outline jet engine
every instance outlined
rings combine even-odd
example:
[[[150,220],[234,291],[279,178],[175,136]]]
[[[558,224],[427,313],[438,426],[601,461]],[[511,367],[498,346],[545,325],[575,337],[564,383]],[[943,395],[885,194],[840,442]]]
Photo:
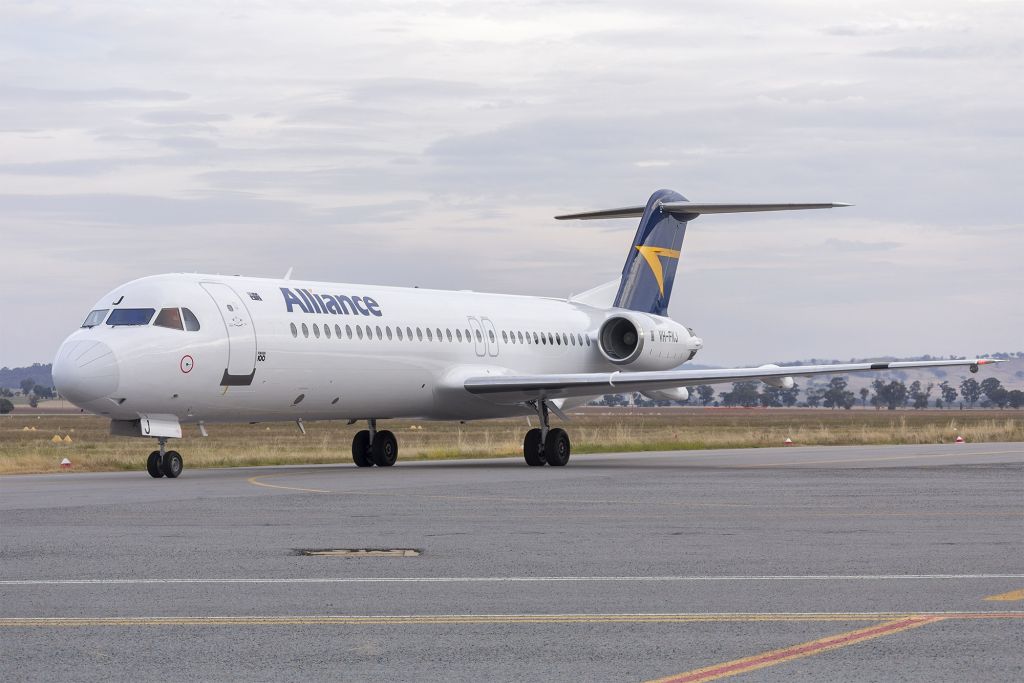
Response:
[[[689,329],[668,318],[633,312],[622,312],[611,315],[600,327],[597,337],[597,344],[600,351],[607,360],[615,365],[627,367],[631,370],[663,370],[675,368],[693,357],[702,346],[702,341],[693,335]]]

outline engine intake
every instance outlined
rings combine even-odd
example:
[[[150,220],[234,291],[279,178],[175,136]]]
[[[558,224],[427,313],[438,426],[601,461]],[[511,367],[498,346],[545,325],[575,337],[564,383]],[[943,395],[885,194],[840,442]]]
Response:
[[[644,333],[635,322],[625,317],[617,316],[608,319],[599,330],[598,339],[598,346],[602,354],[612,363],[623,365],[631,363],[637,359],[643,351],[644,343]]]

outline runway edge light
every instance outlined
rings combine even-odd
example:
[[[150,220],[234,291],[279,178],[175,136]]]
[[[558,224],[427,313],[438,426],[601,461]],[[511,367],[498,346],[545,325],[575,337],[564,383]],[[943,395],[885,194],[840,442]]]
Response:
[[[72,465],[71,461],[67,458],[66,457],[61,460],[60,467],[63,469],[70,469]]]

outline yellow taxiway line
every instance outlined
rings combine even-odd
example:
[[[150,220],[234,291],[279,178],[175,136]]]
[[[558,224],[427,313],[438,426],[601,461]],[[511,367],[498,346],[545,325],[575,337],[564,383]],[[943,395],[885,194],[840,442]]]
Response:
[[[728,677],[807,657],[869,640],[923,626],[944,620],[943,616],[910,616],[904,618],[810,641],[800,644],[693,670],[659,679],[655,683],[702,683]]]

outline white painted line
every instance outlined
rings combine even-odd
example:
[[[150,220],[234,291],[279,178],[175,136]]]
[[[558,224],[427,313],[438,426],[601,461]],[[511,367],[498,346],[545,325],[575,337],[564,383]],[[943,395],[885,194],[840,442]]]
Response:
[[[890,574],[886,575],[773,575],[751,576],[584,576],[520,577],[357,577],[265,578],[248,577],[228,578],[118,578],[96,579],[24,579],[0,580],[0,586],[91,585],[203,584],[312,584],[409,583],[533,583],[556,582],[721,582],[774,581],[874,581],[1024,579],[1024,574]]]

